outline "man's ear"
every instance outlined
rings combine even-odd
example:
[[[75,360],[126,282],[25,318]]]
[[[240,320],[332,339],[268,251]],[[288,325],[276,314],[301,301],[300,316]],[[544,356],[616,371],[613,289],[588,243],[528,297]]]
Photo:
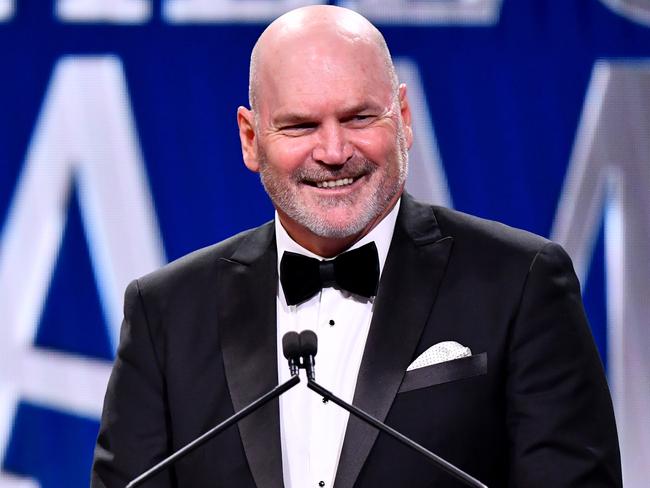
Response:
[[[239,133],[244,163],[248,169],[254,172],[259,172],[259,164],[257,152],[255,118],[254,112],[240,105],[237,110],[237,121],[239,129]]]
[[[399,87],[399,98],[400,110],[407,147],[410,149],[412,145],[413,141],[412,120],[412,116],[408,99],[407,94],[407,89],[406,84],[402,83]]]

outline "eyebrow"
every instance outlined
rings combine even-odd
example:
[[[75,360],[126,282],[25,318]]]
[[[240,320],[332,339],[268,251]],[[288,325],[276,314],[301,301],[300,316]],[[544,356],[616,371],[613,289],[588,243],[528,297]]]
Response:
[[[272,119],[273,125],[278,126],[297,125],[303,123],[313,121],[313,117],[311,117],[305,113],[289,112],[291,113],[281,114]]]
[[[281,113],[277,116],[273,118],[273,123],[277,126],[296,125],[304,123],[314,122],[315,117],[307,112],[288,112],[286,113]],[[387,109],[385,107],[381,107],[373,103],[364,102],[347,107],[339,111],[337,115],[340,118],[344,118],[368,111],[383,111]]]

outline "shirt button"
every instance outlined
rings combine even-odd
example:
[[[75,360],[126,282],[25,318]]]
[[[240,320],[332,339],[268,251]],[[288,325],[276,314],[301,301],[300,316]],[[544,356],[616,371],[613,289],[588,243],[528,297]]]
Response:
[[[325,482],[323,481],[319,481],[318,486],[322,488],[323,487],[325,486]]]
[[[331,319],[329,321],[329,325],[332,326],[336,325],[335,324],[335,321]]]

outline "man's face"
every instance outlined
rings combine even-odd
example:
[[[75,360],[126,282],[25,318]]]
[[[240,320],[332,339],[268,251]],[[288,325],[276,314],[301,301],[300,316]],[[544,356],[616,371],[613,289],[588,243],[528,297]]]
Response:
[[[288,231],[304,231],[323,238],[343,238],[365,234],[388,212],[402,192],[407,171],[407,151],[411,144],[410,125],[406,134],[404,124],[410,124],[410,115],[404,87],[394,91],[389,73],[376,47],[370,43],[346,39],[334,44],[330,39],[298,47],[279,57],[276,64],[266,63],[261,71],[258,110],[255,121],[255,142],[256,164],[264,186]]]

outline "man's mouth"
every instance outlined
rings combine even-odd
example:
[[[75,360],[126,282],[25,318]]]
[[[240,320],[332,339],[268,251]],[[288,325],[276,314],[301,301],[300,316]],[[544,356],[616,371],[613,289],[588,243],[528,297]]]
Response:
[[[315,185],[318,188],[332,188],[346,186],[350,185],[356,180],[353,178],[339,178],[341,179],[322,181],[316,182]]]

